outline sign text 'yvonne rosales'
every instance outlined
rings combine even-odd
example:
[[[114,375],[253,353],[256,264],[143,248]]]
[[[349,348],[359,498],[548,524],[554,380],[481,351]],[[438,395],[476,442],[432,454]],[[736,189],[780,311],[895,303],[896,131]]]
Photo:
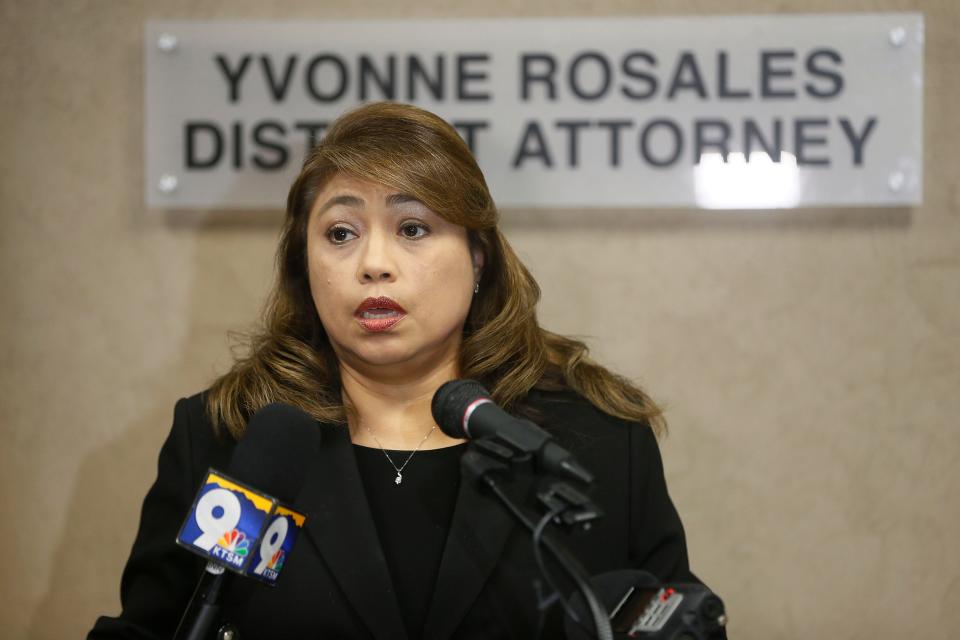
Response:
[[[900,206],[920,203],[922,191],[922,15],[885,14],[582,19],[517,19],[284,22],[149,22],[146,31],[146,201],[153,208],[279,208],[307,150],[339,114],[366,101],[391,100],[418,104],[447,118],[473,150],[501,207],[662,207],[763,208],[852,205]]]

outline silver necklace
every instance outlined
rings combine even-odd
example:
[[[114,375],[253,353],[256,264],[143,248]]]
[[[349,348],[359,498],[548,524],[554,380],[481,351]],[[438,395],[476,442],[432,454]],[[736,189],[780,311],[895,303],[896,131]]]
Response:
[[[420,442],[407,458],[405,462],[398,468],[388,454],[385,449],[371,429],[367,425],[363,425],[373,438],[391,465],[395,470],[397,474],[394,481],[396,485],[400,485],[402,481],[402,471],[407,465],[415,454],[438,426],[433,425]]]

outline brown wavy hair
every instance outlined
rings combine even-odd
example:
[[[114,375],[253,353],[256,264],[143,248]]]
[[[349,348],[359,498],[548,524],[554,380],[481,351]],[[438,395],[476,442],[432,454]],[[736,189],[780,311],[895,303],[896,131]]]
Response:
[[[658,433],[665,427],[661,411],[644,391],[589,359],[585,343],[541,329],[535,313],[541,290],[527,268],[523,265],[497,227],[499,216],[483,175],[470,150],[453,127],[434,114],[410,105],[385,102],[364,105],[339,117],[331,126],[320,143],[311,150],[289,192],[285,220],[277,253],[277,280],[264,309],[262,330],[246,336],[246,354],[238,358],[230,371],[214,382],[205,399],[212,423],[239,438],[251,413],[274,401],[296,405],[323,422],[345,423],[347,414],[342,400],[338,364],[317,313],[309,286],[306,251],[308,218],[317,195],[331,176],[341,173],[376,182],[417,198],[442,218],[466,228],[471,245],[482,249],[485,261],[478,290],[465,323],[459,366],[461,376],[482,381],[498,404],[517,413],[527,413],[526,399],[531,390],[574,390],[604,412],[623,419],[649,422]]]

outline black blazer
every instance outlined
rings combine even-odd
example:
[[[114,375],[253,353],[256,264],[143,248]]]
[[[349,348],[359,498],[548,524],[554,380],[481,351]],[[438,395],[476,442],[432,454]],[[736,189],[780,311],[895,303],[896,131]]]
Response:
[[[296,504],[308,514],[306,526],[286,563],[278,585],[272,588],[242,577],[232,580],[223,605],[223,619],[236,625],[241,638],[352,638],[405,639],[406,632],[358,470],[347,428],[319,423],[322,432],[320,449]],[[565,537],[568,546],[592,575],[623,568],[641,568],[669,582],[696,582],[689,570],[683,527],[666,489],[658,445],[649,427],[612,418],[573,394],[533,393],[530,402],[542,415],[540,423],[596,475],[595,499],[607,514],[589,533]],[[99,618],[88,638],[170,638],[201,572],[204,561],[173,543],[208,466],[226,471],[234,442],[217,438],[205,416],[202,394],[177,402],[172,430],[160,453],[157,478],[144,500],[139,530],[121,581],[122,615]],[[490,496],[463,477],[422,637],[432,639],[459,638],[533,638],[538,622],[538,604],[550,595],[539,574],[531,550],[530,535]],[[555,605],[542,638],[562,638],[562,615]],[[515,490],[528,493],[529,486],[519,480]]]

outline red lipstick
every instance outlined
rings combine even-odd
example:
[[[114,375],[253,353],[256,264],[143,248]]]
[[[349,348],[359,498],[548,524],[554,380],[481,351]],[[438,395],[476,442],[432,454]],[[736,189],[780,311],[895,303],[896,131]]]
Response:
[[[369,297],[362,301],[355,311],[354,315],[358,322],[366,331],[375,333],[387,331],[405,317],[406,313],[405,309],[389,297],[381,296],[379,297]]]

